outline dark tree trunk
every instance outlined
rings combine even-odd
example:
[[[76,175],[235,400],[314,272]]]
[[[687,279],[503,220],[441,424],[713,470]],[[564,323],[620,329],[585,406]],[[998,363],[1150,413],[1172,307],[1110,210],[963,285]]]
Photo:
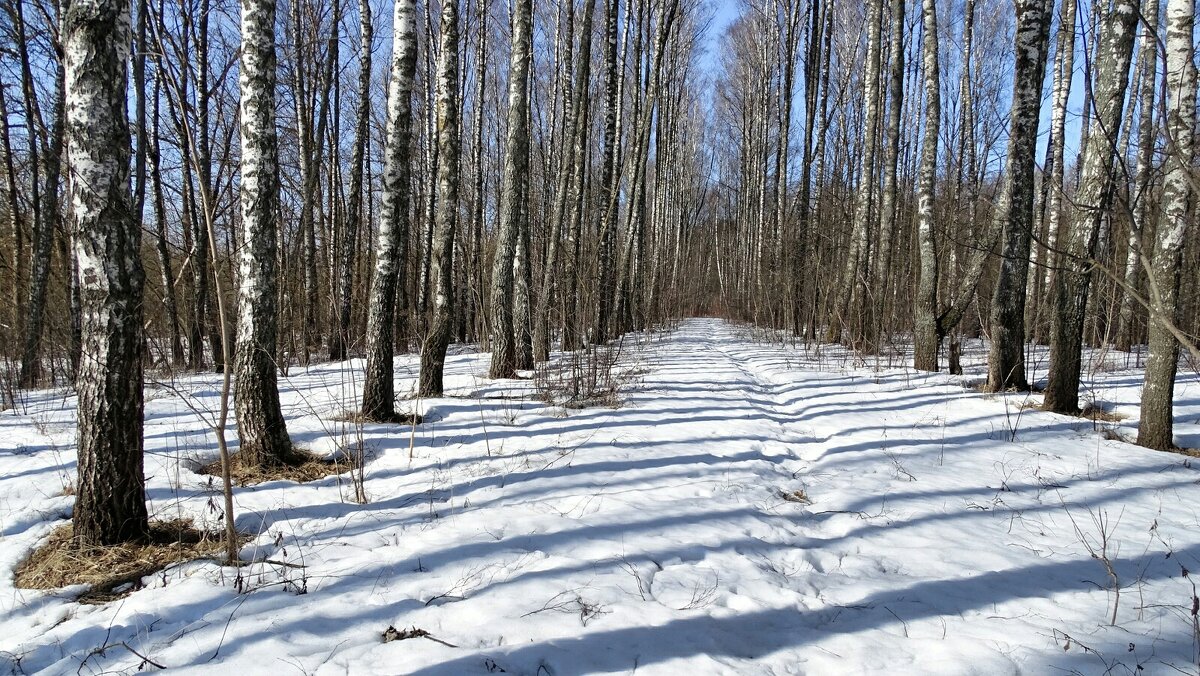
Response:
[[[1013,93],[1009,124],[1010,134],[1003,190],[997,212],[1002,240],[1000,271],[993,298],[991,321],[991,349],[989,361],[989,390],[1000,391],[1011,388],[1028,389],[1024,363],[1024,312],[1033,220],[1033,205],[1035,192],[1034,169],[1042,90],[1053,6],[1051,0],[1017,0],[1016,60],[1013,78]]]

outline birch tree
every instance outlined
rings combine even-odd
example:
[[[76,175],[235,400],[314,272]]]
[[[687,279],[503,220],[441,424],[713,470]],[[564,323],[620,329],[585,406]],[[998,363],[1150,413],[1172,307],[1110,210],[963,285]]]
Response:
[[[874,173],[879,142],[877,131],[879,115],[879,86],[881,66],[881,54],[882,0],[867,0],[867,48],[865,68],[863,76],[864,137],[849,250],[839,287],[837,302],[830,317],[827,338],[832,342],[840,341],[853,298],[861,298],[867,291],[862,287],[867,281],[865,273],[870,246],[869,233],[875,192]],[[857,342],[861,335],[853,335],[850,341]]]
[[[1000,269],[992,304],[988,388],[993,391],[1028,388],[1024,364],[1024,310],[1030,251],[1035,184],[1034,169],[1041,100],[1053,0],[1016,0],[1017,27],[1012,101],[1009,124],[1009,140],[1004,182],[997,215],[1002,243]]]
[[[492,275],[491,298],[491,327],[492,355],[488,373],[490,378],[509,378],[516,374],[517,355],[514,321],[514,276],[517,264],[515,259],[518,242],[527,212],[523,207],[528,191],[529,129],[529,72],[532,48],[532,0],[516,0],[514,6],[508,90],[508,125],[501,193],[500,219]]]
[[[368,139],[371,104],[371,85],[373,26],[370,0],[359,0],[360,33],[360,64],[357,88],[358,101],[355,116],[355,133],[351,160],[349,194],[350,202],[347,212],[347,218],[340,247],[340,259],[336,318],[338,322],[337,328],[331,336],[330,360],[340,360],[347,356],[349,348],[355,262],[360,228],[367,206],[363,193],[363,167]]]
[[[926,371],[938,371],[938,349],[940,341],[937,323],[938,260],[933,211],[933,204],[937,165],[937,151],[941,114],[936,0],[922,0],[922,12],[924,32],[922,51],[925,79],[925,111],[921,163],[918,178],[917,215],[918,247],[920,262],[919,279],[914,311],[914,368]]]
[[[437,78],[436,122],[438,154],[437,179],[438,188],[435,230],[429,254],[432,260],[433,308],[429,330],[422,348],[418,392],[421,397],[442,396],[444,362],[453,327],[453,247],[458,218],[459,169],[461,140],[459,134],[460,121],[458,64],[459,60],[459,34],[457,0],[447,0],[442,3]]]
[[[605,18],[605,40],[603,56],[605,74],[603,147],[597,197],[598,217],[597,259],[595,264],[593,281],[597,295],[595,315],[592,328],[592,341],[600,345],[609,339],[608,326],[613,301],[615,279],[613,262],[619,204],[621,174],[618,145],[620,140],[618,130],[622,104],[620,95],[625,74],[619,69],[618,46],[620,1],[608,0]],[[626,7],[626,17],[630,10]]]
[[[1092,259],[1102,220],[1108,211],[1129,70],[1140,5],[1136,0],[1115,0],[1111,10],[1104,13],[1093,90],[1094,113],[1090,118],[1089,141],[1083,152],[1080,178],[1074,201],[1076,210],[1063,244],[1064,254],[1063,264],[1056,274],[1053,292],[1055,306],[1051,329],[1050,370],[1043,409],[1062,413],[1078,412],[1078,395],[1082,353],[1082,336],[1091,276]]]
[[[47,131],[48,141],[40,152],[33,151],[33,162],[40,165],[44,183],[38,187],[38,172],[34,170],[32,198],[35,202],[32,261],[20,377],[21,387],[35,387],[41,380],[42,343],[50,277],[51,254],[55,229],[59,226],[60,216],[59,187],[64,144],[65,88],[64,58],[56,54],[54,62],[54,98],[51,113],[52,127]],[[28,132],[31,149],[36,148],[38,136],[34,130],[37,106],[37,95],[33,80],[21,1],[15,3],[14,17],[18,27],[19,51],[23,74]],[[61,20],[70,10],[69,0],[61,0],[57,8]]]
[[[276,59],[275,36],[276,0],[241,0],[241,30],[242,42],[239,77],[240,105],[242,243],[240,254],[239,298],[235,361],[235,406],[240,440],[239,461],[246,466],[266,466],[290,463],[295,457],[280,406],[276,375],[277,301],[277,222],[279,206],[279,174],[276,120]]]
[[[1161,213],[1150,270],[1151,290],[1150,356],[1147,361],[1141,403],[1141,418],[1137,440],[1140,445],[1157,449],[1167,449],[1174,446],[1172,431],[1174,386],[1179,354],[1179,343],[1170,326],[1179,320],[1179,295],[1182,260],[1181,256],[1189,227],[1195,228],[1188,206],[1194,194],[1192,179],[1197,82],[1193,42],[1195,18],[1195,0],[1168,0],[1166,10],[1166,100],[1165,122],[1168,138]]]
[[[127,109],[128,65],[131,40],[130,6],[118,0],[97,0],[73,4],[64,14],[63,29],[65,123],[70,142],[70,211],[75,233],[74,252],[80,275],[84,358],[78,376],[78,477],[73,518],[73,541],[83,547],[142,540],[149,534],[143,471],[143,356],[142,299],[144,279],[140,256],[141,229],[133,214],[130,181],[131,140]]]
[[[1124,272],[1124,281],[1118,313],[1118,326],[1116,334],[1117,350],[1130,351],[1133,341],[1134,296],[1140,285],[1143,252],[1142,237],[1150,213],[1151,195],[1151,176],[1154,170],[1155,132],[1154,118],[1158,46],[1159,0],[1145,0],[1139,42],[1138,97],[1139,103],[1136,150],[1136,165],[1132,199],[1133,206]]]
[[[369,420],[388,421],[395,419],[393,369],[395,315],[407,315],[406,268],[410,222],[411,183],[412,97],[417,60],[416,0],[395,0],[393,19],[393,41],[387,105],[386,138],[376,250],[375,272],[371,284],[366,341],[367,357],[361,416]]]
[[[1032,333],[1036,342],[1044,333],[1043,318],[1037,310],[1045,306],[1042,296],[1051,283],[1051,276],[1058,258],[1056,250],[1061,224],[1065,169],[1065,137],[1067,109],[1073,77],[1075,42],[1076,0],[1062,0],[1060,6],[1051,100],[1051,122],[1042,182],[1042,213],[1044,246],[1034,250],[1035,282],[1030,299],[1035,311],[1027,316],[1034,322],[1034,326],[1026,326],[1027,334]],[[1044,258],[1038,259],[1043,248],[1046,252]]]

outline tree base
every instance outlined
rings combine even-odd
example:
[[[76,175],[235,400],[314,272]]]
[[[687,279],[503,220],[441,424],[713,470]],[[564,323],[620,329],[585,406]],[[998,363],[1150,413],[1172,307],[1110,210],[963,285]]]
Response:
[[[191,519],[152,522],[145,541],[105,546],[79,547],[73,541],[73,524],[67,523],[54,530],[47,541],[35,550],[15,571],[14,586],[27,589],[55,589],[73,585],[85,584],[90,586],[78,599],[82,603],[98,604],[120,598],[141,588],[141,580],[175,563],[206,558],[222,560],[225,550],[222,533],[218,531],[209,532],[196,529]],[[251,536],[243,535],[239,544],[249,541]]]
[[[239,486],[247,486],[280,480],[304,483],[347,472],[354,468],[352,460],[348,458],[326,459],[303,450],[293,448],[283,462],[265,466],[241,462],[239,453],[232,454],[230,472],[232,481]],[[221,460],[217,459],[196,469],[196,473],[220,477],[222,476]]]

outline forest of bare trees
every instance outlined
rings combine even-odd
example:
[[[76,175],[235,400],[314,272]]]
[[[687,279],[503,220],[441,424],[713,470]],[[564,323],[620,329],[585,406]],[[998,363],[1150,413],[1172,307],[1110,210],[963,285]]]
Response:
[[[900,355],[918,370],[959,372],[963,341],[985,338],[990,348],[987,390],[1045,388],[1045,410],[1078,415],[1085,349],[1121,350],[1146,370],[1138,444],[1172,449],[1172,391],[1178,368],[1200,366],[1200,243],[1197,222],[1195,0],[866,0],[847,4],[823,0],[634,0],[425,2],[360,0],[2,0],[0,66],[2,186],[0,245],[0,386],[8,406],[27,388],[69,386],[79,392],[79,482],[75,538],[96,545],[141,537],[148,526],[141,485],[142,384],[165,373],[225,372],[237,425],[237,462],[258,467],[298,462],[280,406],[278,374],[320,360],[366,359],[359,413],[366,421],[405,422],[403,396],[442,397],[446,351],[457,341],[491,352],[490,378],[513,378],[559,351],[579,351],[686,316],[714,315],[779,330],[803,342],[839,342],[864,355]],[[394,391],[393,355],[420,352],[420,382],[415,394]],[[1048,380],[1035,383],[1027,361],[1037,345],[1049,345]]]

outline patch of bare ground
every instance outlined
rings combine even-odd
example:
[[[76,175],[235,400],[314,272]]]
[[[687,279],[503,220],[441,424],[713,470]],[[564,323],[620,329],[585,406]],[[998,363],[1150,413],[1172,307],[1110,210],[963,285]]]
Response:
[[[302,449],[296,448],[289,455],[283,463],[264,466],[242,462],[236,453],[231,456],[230,476],[233,482],[240,486],[248,486],[280,480],[304,483],[347,472],[353,469],[353,464],[349,458],[322,458]],[[218,459],[198,468],[196,473],[222,477],[222,462]]]
[[[68,523],[56,528],[45,543],[39,547],[16,569],[14,583],[17,588],[49,590],[81,584],[90,586],[78,599],[81,603],[100,604],[122,597],[140,588],[142,579],[174,564],[203,559],[221,560],[225,548],[221,533],[197,530],[190,519],[152,522],[146,541],[107,546],[79,547],[72,541],[73,525]],[[243,536],[243,544],[250,537]]]

